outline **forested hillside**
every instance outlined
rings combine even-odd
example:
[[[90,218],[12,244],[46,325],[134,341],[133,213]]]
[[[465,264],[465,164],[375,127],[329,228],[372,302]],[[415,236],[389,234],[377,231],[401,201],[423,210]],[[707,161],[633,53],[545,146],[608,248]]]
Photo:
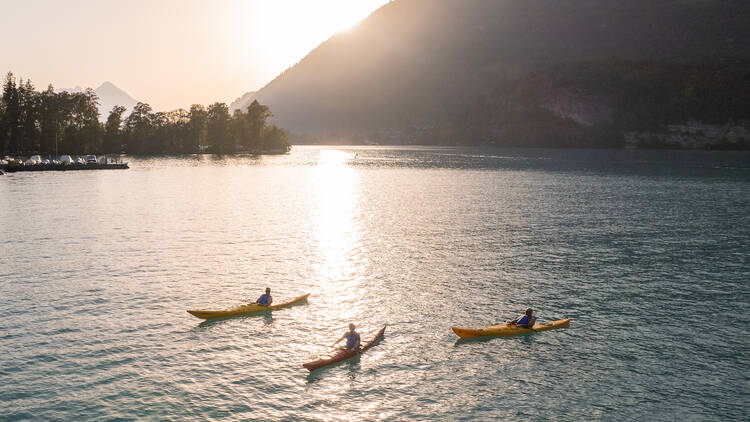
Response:
[[[322,141],[337,135],[352,135],[381,141],[448,143],[619,144],[628,131],[663,131],[670,124],[695,120],[723,125],[750,117],[750,25],[750,3],[739,0],[577,0],[561,1],[529,0],[398,0],[385,5],[353,29],[337,34],[251,97],[271,106],[279,125]]]

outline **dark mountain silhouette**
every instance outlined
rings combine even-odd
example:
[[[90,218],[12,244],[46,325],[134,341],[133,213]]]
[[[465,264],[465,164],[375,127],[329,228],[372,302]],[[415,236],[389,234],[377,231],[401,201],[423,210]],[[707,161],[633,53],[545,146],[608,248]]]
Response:
[[[251,97],[272,108],[276,123],[295,132],[323,137],[360,135],[394,141],[438,143],[584,143],[621,134],[631,129],[656,130],[671,122],[695,119],[720,122],[748,116],[750,96],[740,97],[750,84],[750,2],[739,0],[398,0],[385,5],[349,31],[336,34]]]

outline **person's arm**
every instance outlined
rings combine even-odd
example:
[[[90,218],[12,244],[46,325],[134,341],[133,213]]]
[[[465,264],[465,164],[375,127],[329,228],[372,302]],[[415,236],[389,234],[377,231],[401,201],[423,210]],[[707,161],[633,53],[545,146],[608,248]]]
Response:
[[[333,343],[332,347],[339,343],[342,340],[346,337],[346,333],[340,337],[335,343]]]
[[[528,327],[531,328],[535,325],[536,319],[536,317],[532,316],[529,319],[528,323]]]
[[[272,305],[273,300],[271,295],[268,295],[268,306]]]
[[[356,343],[354,347],[355,350],[358,350],[361,346],[361,335],[358,334]]]

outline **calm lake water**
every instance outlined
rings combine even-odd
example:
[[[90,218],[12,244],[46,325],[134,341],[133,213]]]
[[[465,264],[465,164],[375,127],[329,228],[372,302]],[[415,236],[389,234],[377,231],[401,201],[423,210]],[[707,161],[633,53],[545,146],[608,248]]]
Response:
[[[750,413],[750,157],[748,153],[361,147],[295,147],[288,156],[129,158],[131,169],[116,171],[21,173],[0,175],[0,419],[71,420],[91,419],[218,420],[748,420]],[[572,317],[571,327],[538,334],[459,343],[451,326],[480,327],[518,316],[530,305],[542,321]],[[360,358],[309,375],[301,364],[314,358],[345,331],[350,321],[365,335],[387,324],[385,338]],[[276,302],[311,292],[308,304],[270,313],[203,324],[184,310],[228,307],[256,298],[270,285]]]

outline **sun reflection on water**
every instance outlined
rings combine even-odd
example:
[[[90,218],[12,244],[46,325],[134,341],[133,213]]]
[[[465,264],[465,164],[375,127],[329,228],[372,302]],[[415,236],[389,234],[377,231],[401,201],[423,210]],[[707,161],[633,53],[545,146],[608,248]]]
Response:
[[[316,233],[320,259],[317,267],[318,277],[322,290],[322,297],[337,317],[347,320],[357,316],[356,306],[352,306],[361,294],[357,272],[361,256],[361,237],[358,213],[360,196],[359,177],[355,169],[346,164],[353,154],[337,150],[321,150],[317,166],[317,190],[318,204]]]

